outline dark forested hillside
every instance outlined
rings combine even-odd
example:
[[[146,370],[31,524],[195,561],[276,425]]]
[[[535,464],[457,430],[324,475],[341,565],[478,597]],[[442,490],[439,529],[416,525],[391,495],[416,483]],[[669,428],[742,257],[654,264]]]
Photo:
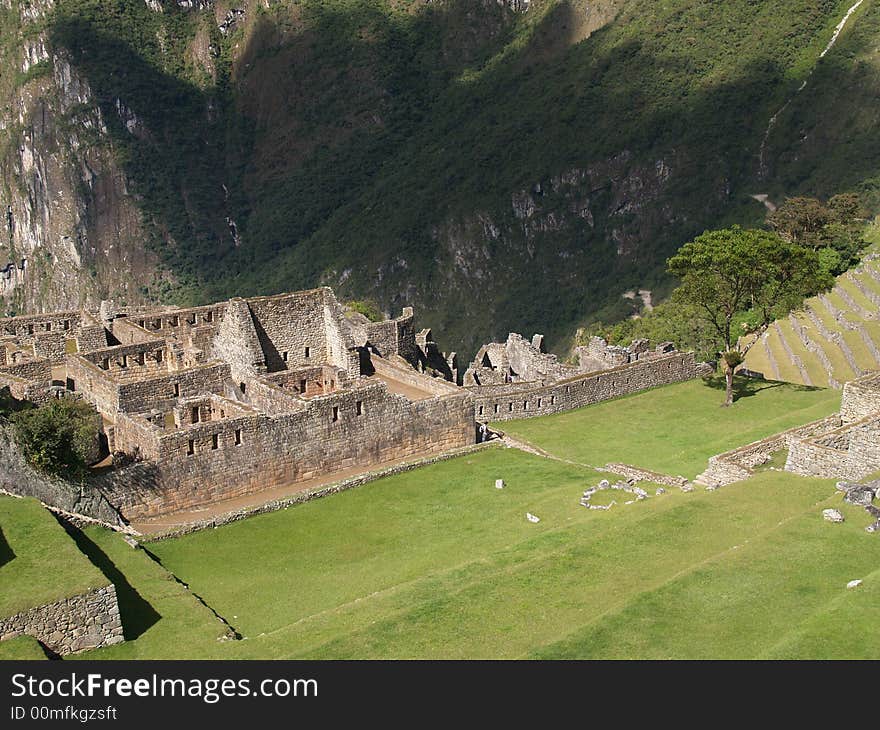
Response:
[[[555,345],[579,323],[625,315],[627,289],[668,290],[663,261],[684,241],[708,227],[762,220],[765,209],[752,195],[831,194],[860,189],[872,205],[880,172],[880,149],[871,140],[880,108],[880,5],[863,0],[825,57],[819,57],[854,0],[597,0],[391,0],[0,0],[0,205],[9,206],[1,255],[29,261],[0,282],[6,310],[74,305],[101,299],[198,302],[328,284],[345,298],[372,299],[389,312],[411,303],[444,344],[463,351],[510,330],[543,331]]]

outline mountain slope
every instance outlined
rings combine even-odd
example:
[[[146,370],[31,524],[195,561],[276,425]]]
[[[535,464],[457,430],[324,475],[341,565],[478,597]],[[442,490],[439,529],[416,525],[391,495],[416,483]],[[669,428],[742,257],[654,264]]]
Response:
[[[754,224],[764,212],[751,194],[830,193],[861,186],[870,191],[880,168],[868,131],[880,85],[874,47],[880,9],[868,0],[853,13],[832,51],[818,60],[851,2],[805,0],[704,2],[639,0],[449,0],[427,4],[405,0],[240,0],[0,0],[0,103],[0,202],[13,206],[10,259],[28,255],[28,268],[3,283],[7,309],[59,306],[111,296],[131,301],[156,298],[191,302],[328,284],[347,297],[376,299],[388,311],[413,303],[443,342],[464,350],[511,330],[544,331],[553,345],[589,317],[614,318],[627,288],[667,289],[663,261],[684,241],[705,229],[734,221]],[[758,162],[768,122],[809,76],[809,83],[778,116]]]

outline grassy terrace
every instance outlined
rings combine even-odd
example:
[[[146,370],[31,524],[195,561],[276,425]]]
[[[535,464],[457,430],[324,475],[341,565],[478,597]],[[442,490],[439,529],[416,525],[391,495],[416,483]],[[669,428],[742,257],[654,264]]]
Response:
[[[831,365],[830,373],[817,354],[807,349],[787,318],[779,322],[785,342],[802,361],[813,385],[827,387],[831,376],[841,383],[854,379],[857,375],[840,344],[825,337],[804,311],[794,314],[813,342],[823,350]],[[867,317],[864,312],[877,312],[877,306],[860,290],[855,281],[859,281],[865,289],[880,294],[880,282],[870,273],[880,274],[880,261],[864,261],[858,267],[838,278],[834,289],[825,295],[832,306],[844,313],[845,320],[852,325],[861,325],[876,347],[880,349],[880,323]],[[876,370],[880,365],[862,334],[849,328],[837,320],[823,301],[816,297],[805,301],[804,310],[811,310],[827,331],[840,336],[848,347],[857,366],[864,371]],[[803,383],[804,379],[789,357],[779,335],[773,327],[768,337],[768,345],[778,366],[781,379],[795,383]],[[745,362],[747,367],[772,377],[772,370],[762,345],[756,345],[747,354]],[[869,230],[872,243],[867,253],[877,253],[880,247],[876,241],[878,236],[877,227],[873,225]],[[841,292],[848,296],[860,309],[853,308]]]
[[[717,492],[676,490],[604,512],[579,507],[580,492],[603,476],[590,468],[503,448],[491,449],[372,483],[363,488],[177,539],[146,545],[162,566],[141,550],[131,550],[118,536],[90,528],[85,536],[125,577],[128,587],[119,594],[128,642],[81,655],[85,658],[277,658],[766,657],[880,657],[880,633],[871,627],[880,573],[880,541],[862,531],[869,518],[863,510],[844,505],[832,482],[771,471]],[[728,412],[718,408],[721,392],[698,381],[659,389],[563,415],[514,424],[550,450],[596,464],[622,460],[675,473],[698,472],[707,455],[835,410],[839,393],[781,385],[751,387]],[[239,641],[219,641],[225,628],[194,593],[245,637]],[[842,509],[848,520],[840,526],[823,522],[819,512],[828,505]],[[854,577],[865,580],[864,589],[847,591],[845,584]],[[528,523],[525,512],[539,515],[541,523]],[[503,491],[493,488],[496,477],[507,481]]]
[[[86,592],[109,582],[102,574],[80,551],[54,517],[35,500],[0,496],[0,617],[7,617],[25,610]]]
[[[558,415],[503,423],[500,427],[512,435],[530,442],[558,457],[599,467],[609,462],[623,462],[665,473],[692,478],[705,468],[708,457],[792,427],[827,416],[840,408],[840,392],[781,383],[737,380],[738,399],[732,409],[718,408],[723,399],[723,384],[717,379],[707,383],[699,379],[621,398]]]

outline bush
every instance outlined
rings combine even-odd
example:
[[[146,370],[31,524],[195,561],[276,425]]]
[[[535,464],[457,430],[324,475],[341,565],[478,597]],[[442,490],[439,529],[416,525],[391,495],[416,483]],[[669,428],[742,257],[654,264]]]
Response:
[[[371,300],[353,300],[346,302],[346,307],[352,311],[360,313],[372,322],[378,322],[385,319],[377,303]]]
[[[100,425],[100,416],[87,404],[78,400],[63,398],[33,409],[18,412],[12,416],[15,440],[28,462],[37,469],[46,473],[67,477],[77,477],[84,474],[94,448]]]

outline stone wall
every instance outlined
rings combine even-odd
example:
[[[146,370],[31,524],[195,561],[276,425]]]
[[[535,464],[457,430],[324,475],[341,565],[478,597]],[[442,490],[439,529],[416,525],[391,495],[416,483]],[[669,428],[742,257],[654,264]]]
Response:
[[[350,389],[302,401],[299,412],[221,419],[158,436],[160,461],[137,464],[106,475],[98,483],[129,519],[157,515],[275,487],[293,485],[301,481],[347,469],[362,469],[384,462],[442,452],[475,443],[472,399],[466,392],[414,402],[390,393],[381,382],[355,382]],[[246,390],[253,394],[260,389],[253,384]]]
[[[0,367],[0,375],[6,375],[30,381],[43,382],[49,383],[52,379],[51,364],[47,359],[36,359]]]
[[[392,360],[387,360],[375,357],[372,361],[376,374],[396,380],[436,396],[448,395],[461,392],[460,388],[445,380],[424,375],[401,363],[396,365]]]
[[[47,332],[75,332],[80,328],[81,312],[71,311],[29,315],[7,318],[0,318],[0,333],[16,336],[17,340],[23,344],[31,344],[35,335]]]
[[[33,345],[34,353],[37,358],[43,358],[49,361],[54,365],[58,365],[63,364],[65,357],[67,339],[73,339],[71,333],[63,331],[54,331],[52,332],[40,333],[35,335]]]
[[[368,344],[373,347],[379,355],[386,358],[398,354],[413,363],[418,354],[413,308],[405,307],[400,317],[379,322],[369,322],[364,325]]]
[[[315,289],[281,296],[252,298],[247,300],[268,371],[275,371],[330,362],[328,353],[324,309],[324,289]]]
[[[793,442],[825,433],[840,426],[841,421],[839,416],[835,415],[800,426],[788,430],[717,455],[710,457],[706,470],[696,477],[695,482],[714,489],[747,479],[754,474],[754,469],[770,460],[774,454],[790,446]]]
[[[880,469],[880,414],[876,414],[813,438],[792,439],[785,469],[794,473],[825,478],[860,479]]]
[[[122,524],[117,511],[100,491],[88,484],[82,485],[75,485],[57,478],[47,476],[34,470],[20,453],[12,437],[10,429],[0,427],[0,489],[15,495],[35,498],[47,505],[72,513],[87,516],[108,524],[115,525]]]
[[[119,411],[128,412],[146,411],[155,408],[162,408],[181,397],[189,397],[207,393],[223,394],[230,376],[229,365],[216,363],[203,365],[142,380],[131,379],[121,382],[115,374],[119,371],[104,370],[83,356],[69,356],[67,362],[67,373],[75,391],[80,393],[102,413],[112,420]],[[97,352],[98,361],[104,360],[102,351]]]
[[[859,420],[871,414],[880,412],[880,373],[873,373],[859,379],[848,382],[844,385],[841,409],[841,415],[844,420],[849,421]]]
[[[144,342],[139,342],[103,348],[81,355],[82,358],[94,364],[107,373],[117,382],[129,382],[152,377],[169,372],[170,361],[165,340],[154,339]]]
[[[89,592],[37,607],[4,619],[0,619],[0,641],[23,635],[32,636],[52,651],[60,655],[121,643],[124,639],[115,586],[110,584]]]
[[[247,304],[242,298],[233,298],[228,303],[225,316],[218,328],[212,344],[212,355],[230,364],[232,374],[236,382],[240,382],[259,373],[266,373],[267,367],[261,344],[255,326],[253,317]]]
[[[504,421],[562,412],[657,386],[688,380],[700,376],[702,372],[692,353],[676,352],[605,371],[579,375],[572,378],[547,385],[519,384],[492,386],[472,386],[465,388],[475,396],[475,417],[477,421]]]

